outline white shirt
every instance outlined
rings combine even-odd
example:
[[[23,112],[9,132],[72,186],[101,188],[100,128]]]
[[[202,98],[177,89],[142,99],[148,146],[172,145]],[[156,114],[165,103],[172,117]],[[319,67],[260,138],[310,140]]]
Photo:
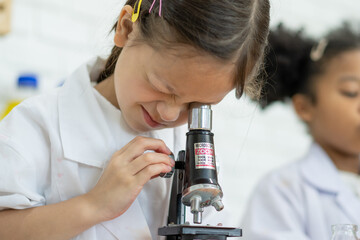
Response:
[[[359,199],[360,201],[360,175],[351,172],[343,171],[339,171],[341,177],[345,184],[350,187],[355,194]]]
[[[48,94],[39,96],[26,100],[16,107],[5,119],[0,122],[0,210],[7,209],[22,209],[60,202],[85,193],[94,187],[101,175],[104,168],[114,152],[120,149],[138,134],[130,129],[122,117],[121,111],[117,109],[93,88],[91,82],[96,80],[104,66],[104,60],[97,59],[80,68],[66,80],[64,86]],[[96,225],[74,238],[79,240],[137,239],[161,239],[157,235],[157,229],[166,224],[171,179],[162,179],[158,178],[150,181],[146,184],[136,200],[124,214],[113,220]],[[184,149],[186,126],[178,128],[153,131],[141,135],[163,139],[169,148],[176,154],[179,150]]]
[[[263,179],[257,187],[251,199],[245,215],[243,219],[243,228],[244,240],[324,240],[331,239],[331,225],[336,224],[360,224],[360,201],[349,186],[343,182],[337,169],[331,160],[319,145],[314,143],[311,147],[306,157],[300,161],[273,172]]]

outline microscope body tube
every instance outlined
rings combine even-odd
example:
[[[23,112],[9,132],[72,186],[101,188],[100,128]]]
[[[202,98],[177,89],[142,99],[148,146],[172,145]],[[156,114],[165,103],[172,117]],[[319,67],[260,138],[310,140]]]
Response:
[[[216,164],[214,148],[213,133],[211,132],[212,118],[212,113],[210,105],[197,104],[191,106],[191,112],[189,118],[189,131],[187,134],[185,164],[185,172],[184,187],[182,199],[183,204],[191,207],[191,212],[193,213],[194,223],[201,223],[203,208],[208,206],[213,205],[218,212],[224,207],[221,201],[223,194],[217,178]]]
[[[186,171],[187,173],[185,184],[185,190],[188,186],[192,186],[198,184],[218,184],[215,159],[213,139],[214,134],[209,131],[199,130],[192,130],[187,133],[186,155],[185,160]]]

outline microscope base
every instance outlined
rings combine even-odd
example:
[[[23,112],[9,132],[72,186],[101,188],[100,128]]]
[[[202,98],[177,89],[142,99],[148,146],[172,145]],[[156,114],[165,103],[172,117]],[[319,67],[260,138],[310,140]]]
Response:
[[[158,229],[158,234],[161,236],[168,236],[167,239],[170,240],[198,240],[202,239],[221,240],[225,240],[229,237],[242,237],[242,230],[237,228],[224,227],[206,226],[202,226],[180,225],[172,225],[164,227]]]

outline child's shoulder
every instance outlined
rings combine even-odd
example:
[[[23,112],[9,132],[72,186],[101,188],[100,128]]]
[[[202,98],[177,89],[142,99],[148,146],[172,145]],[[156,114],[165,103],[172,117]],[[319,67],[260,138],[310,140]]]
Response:
[[[10,132],[12,135],[20,131],[20,129],[26,129],[27,132],[30,132],[35,129],[46,129],[52,125],[57,124],[58,114],[58,89],[54,89],[54,90],[28,98],[24,100],[14,108],[12,110],[0,123],[0,132]]]
[[[7,149],[11,149],[11,152],[23,159],[27,158],[28,159],[35,155],[38,156],[43,156],[49,147],[49,136],[52,129],[57,129],[58,123],[57,118],[57,90],[47,93],[31,97],[23,101],[12,110],[0,123],[0,147],[2,150]],[[38,149],[42,149],[40,154]]]
[[[56,111],[57,111],[58,102],[59,88],[56,88],[44,93],[26,99],[17,106],[16,110],[25,112],[28,114],[36,116],[43,116],[52,114]]]
[[[259,181],[258,185],[258,189],[261,191],[291,192],[296,192],[300,191],[303,187],[304,182],[301,173],[301,165],[302,159],[288,164],[277,169],[273,170],[268,173]]]

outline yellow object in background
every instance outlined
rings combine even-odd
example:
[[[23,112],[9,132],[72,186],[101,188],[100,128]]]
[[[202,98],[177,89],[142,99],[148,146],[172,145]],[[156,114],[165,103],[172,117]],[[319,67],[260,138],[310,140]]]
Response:
[[[1,116],[0,115],[0,120],[2,120],[6,115],[10,113],[12,109],[20,103],[21,103],[21,100],[12,100],[14,101],[10,101],[6,104],[5,109]]]
[[[0,0],[0,35],[10,32],[11,26],[11,8],[12,0]]]
[[[35,95],[38,94],[38,83],[37,76],[33,74],[23,74],[18,77],[17,82],[17,86],[16,91],[13,92],[9,95],[5,101],[4,112],[3,110],[0,114],[0,120],[7,116],[6,115],[10,113],[12,109],[22,102],[23,100],[27,98]]]

